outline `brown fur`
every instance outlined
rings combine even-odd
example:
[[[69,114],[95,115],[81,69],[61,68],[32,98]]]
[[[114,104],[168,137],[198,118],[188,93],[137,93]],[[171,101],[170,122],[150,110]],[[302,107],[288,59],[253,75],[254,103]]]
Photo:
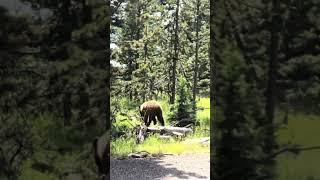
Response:
[[[139,108],[141,116],[144,120],[145,125],[147,126],[151,125],[150,124],[152,120],[154,123],[155,126],[157,122],[156,119],[157,117],[157,119],[161,125],[161,126],[165,126],[164,121],[162,113],[162,108],[160,104],[156,101],[146,101],[148,102],[144,102]]]

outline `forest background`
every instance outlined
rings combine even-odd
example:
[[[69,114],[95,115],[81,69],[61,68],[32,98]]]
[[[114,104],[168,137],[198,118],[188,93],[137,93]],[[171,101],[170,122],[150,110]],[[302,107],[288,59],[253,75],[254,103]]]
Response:
[[[159,153],[195,151],[204,151],[209,152],[209,147],[204,148],[194,145],[184,145],[173,139],[169,142],[164,142],[156,136],[152,138],[148,138],[146,142],[139,146],[135,145],[135,139],[134,128],[141,123],[139,111],[139,105],[148,100],[157,100],[162,106],[166,126],[185,126],[191,123],[195,125],[192,137],[209,137],[210,116],[209,87],[210,83],[209,60],[209,2],[201,0],[183,1],[173,1],[143,0],[141,1],[118,1],[116,13],[111,16],[113,23],[111,27],[111,47],[112,51],[111,62],[112,69],[111,82],[111,155],[118,156],[133,152],[146,150],[152,153]]]

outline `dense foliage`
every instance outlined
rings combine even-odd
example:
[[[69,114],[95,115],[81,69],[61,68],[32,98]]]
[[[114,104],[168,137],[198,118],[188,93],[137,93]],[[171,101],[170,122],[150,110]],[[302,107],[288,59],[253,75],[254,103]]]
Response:
[[[118,10],[113,16],[117,23],[112,26],[111,42],[113,71],[112,78],[112,97],[116,98],[122,96],[128,97],[131,100],[142,102],[147,100],[159,98],[163,96],[172,97],[176,94],[177,80],[180,75],[184,76],[188,82],[192,82],[195,75],[197,86],[193,86],[194,83],[190,83],[189,92],[196,88],[196,94],[208,95],[209,78],[208,49],[209,34],[208,19],[208,2],[206,1],[149,1],[140,0],[142,1],[128,1],[118,5]],[[203,11],[197,11],[197,8],[203,9]],[[195,55],[195,51],[200,52]],[[197,64],[194,63],[197,58]],[[177,12],[179,16],[175,16]],[[175,86],[173,91],[172,86]]]
[[[94,137],[101,134],[106,128],[109,115],[107,111],[108,103],[108,65],[106,51],[108,40],[105,34],[109,21],[107,17],[109,12],[104,1],[74,1],[70,0],[46,1],[33,1],[25,0],[16,2],[23,8],[27,9],[24,14],[16,14],[12,9],[0,8],[0,18],[1,22],[0,39],[1,48],[0,67],[1,80],[0,85],[0,120],[1,124],[0,137],[1,146],[0,151],[0,157],[1,165],[0,169],[1,179],[14,179],[23,178],[34,179],[51,178],[56,179],[76,172],[86,179],[95,179],[95,168],[89,155],[91,143]]]

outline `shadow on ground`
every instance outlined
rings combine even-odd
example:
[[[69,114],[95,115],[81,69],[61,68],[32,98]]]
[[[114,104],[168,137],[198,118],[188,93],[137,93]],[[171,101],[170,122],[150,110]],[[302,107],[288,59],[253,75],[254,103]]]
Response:
[[[164,179],[209,179],[208,177],[191,171],[197,171],[196,165],[197,163],[192,164],[193,167],[190,171],[190,164],[186,171],[182,170],[185,164],[175,163],[173,164],[169,162],[165,162],[163,159],[164,155],[160,157],[156,157],[144,159],[129,159],[121,160],[111,159],[111,175],[110,179],[114,180],[128,180],[132,179],[147,180],[153,179],[157,180]],[[179,167],[179,169],[176,168],[177,164]]]

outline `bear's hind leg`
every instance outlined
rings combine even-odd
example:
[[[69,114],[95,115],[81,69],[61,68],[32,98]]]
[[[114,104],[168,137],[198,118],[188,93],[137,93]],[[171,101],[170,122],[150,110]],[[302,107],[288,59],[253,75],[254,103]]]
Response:
[[[162,112],[158,114],[157,117],[158,121],[159,121],[161,126],[165,126],[164,120],[162,114]]]

